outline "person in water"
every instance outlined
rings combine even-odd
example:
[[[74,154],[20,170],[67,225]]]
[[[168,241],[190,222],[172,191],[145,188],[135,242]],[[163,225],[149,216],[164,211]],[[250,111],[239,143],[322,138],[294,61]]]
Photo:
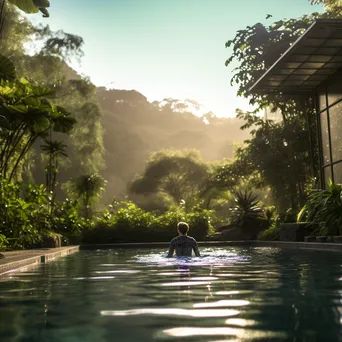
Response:
[[[183,222],[179,222],[177,226],[177,230],[179,234],[180,235],[176,237],[171,240],[168,253],[168,257],[172,257],[173,256],[175,251],[177,256],[191,256],[192,254],[192,250],[193,250],[196,256],[200,256],[196,240],[194,238],[187,235],[189,229],[189,225],[187,223]]]

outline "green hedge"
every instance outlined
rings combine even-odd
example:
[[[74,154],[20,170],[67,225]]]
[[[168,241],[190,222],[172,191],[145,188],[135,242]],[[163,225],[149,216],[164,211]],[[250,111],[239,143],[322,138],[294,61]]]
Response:
[[[89,244],[94,243],[140,242],[149,242],[168,241],[172,238],[177,235],[176,226],[179,221],[186,221],[190,226],[189,235],[199,240],[205,239],[207,235],[213,231],[210,223],[211,211],[205,210],[198,207],[193,208],[192,213],[186,213],[180,208],[172,208],[162,215],[158,215],[152,212],[146,212],[131,202],[124,202],[118,210],[106,210],[104,214],[94,219],[91,225],[83,231],[82,241]]]

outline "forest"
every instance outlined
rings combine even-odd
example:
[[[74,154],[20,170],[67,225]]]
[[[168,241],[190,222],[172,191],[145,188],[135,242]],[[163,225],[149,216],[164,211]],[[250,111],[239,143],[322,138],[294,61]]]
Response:
[[[241,29],[227,41],[227,66],[234,61],[238,63],[231,81],[239,86],[238,96],[248,97],[256,109],[252,112],[237,110],[235,118],[221,118],[210,112],[200,116],[193,114],[198,105],[197,101],[168,98],[150,103],[145,96],[136,90],[109,89],[95,86],[88,77],[77,74],[69,65],[72,59],[82,60],[84,39],[76,34],[51,30],[48,24],[35,27],[22,13],[35,13],[39,11],[48,19],[48,1],[18,0],[3,0],[0,15],[1,42],[0,67],[0,250],[31,248],[49,245],[84,243],[105,243],[151,241],[167,241],[174,236],[177,222],[183,220],[189,222],[192,236],[200,240],[211,239],[278,239],[280,222],[296,222],[298,212],[301,220],[311,217],[307,204],[310,199],[311,189],[317,186],[319,179],[317,160],[318,144],[310,133],[316,130],[312,98],[307,97],[290,100],[283,95],[252,95],[247,89],[317,18],[335,18],[340,16],[341,8],[336,1],[313,1],[325,5],[325,12],[275,22],[265,26],[260,23]],[[266,109],[280,114],[277,120],[263,116]],[[320,233],[324,233],[331,228],[328,224],[321,227]]]

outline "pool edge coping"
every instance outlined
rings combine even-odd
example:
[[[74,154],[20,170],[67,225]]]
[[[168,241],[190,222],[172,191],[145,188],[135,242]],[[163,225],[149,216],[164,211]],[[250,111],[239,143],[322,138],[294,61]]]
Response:
[[[77,252],[80,250],[80,246],[66,246],[68,247],[50,248],[46,249],[28,250],[18,251],[17,250],[18,254],[12,257],[6,257],[6,255],[16,252],[2,252],[5,256],[5,258],[0,260],[0,277],[8,275],[15,272],[19,272],[32,267],[40,264],[44,264],[57,259]]]

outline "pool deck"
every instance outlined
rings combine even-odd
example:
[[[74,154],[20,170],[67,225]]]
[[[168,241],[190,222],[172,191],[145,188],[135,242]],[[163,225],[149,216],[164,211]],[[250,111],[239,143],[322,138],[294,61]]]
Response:
[[[10,251],[6,252],[0,252],[6,257],[0,260],[0,277],[7,274],[27,269],[29,267],[40,264],[49,262],[56,259],[79,251],[79,246],[66,246],[68,247],[53,248],[49,248],[29,250]]]
[[[104,244],[98,244],[75,246],[71,246],[56,248],[51,248],[28,250],[1,252],[6,258],[0,259],[0,277],[8,275],[14,272],[17,272],[25,270],[30,267],[51,261],[64,256],[78,252],[80,250],[95,250],[104,249],[133,248],[137,249],[146,248],[167,248],[170,243],[164,242],[160,242],[156,243],[126,243]],[[301,249],[342,252],[342,243],[327,243],[305,242],[270,241],[205,241],[203,242],[198,242],[199,247],[236,247],[240,246],[253,247],[267,247]]]

